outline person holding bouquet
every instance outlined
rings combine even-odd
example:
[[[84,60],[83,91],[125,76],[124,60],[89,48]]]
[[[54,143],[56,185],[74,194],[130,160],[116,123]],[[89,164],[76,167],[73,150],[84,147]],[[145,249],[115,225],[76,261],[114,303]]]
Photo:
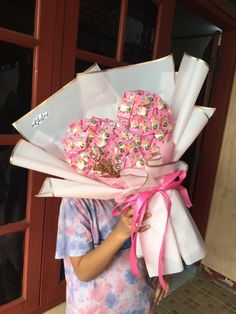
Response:
[[[153,302],[158,303],[167,295],[167,291],[164,291],[158,284],[155,293],[151,286],[147,276],[143,259],[140,259],[138,263],[141,275],[137,277],[133,275],[130,269],[129,255],[131,224],[133,209],[131,208],[124,214],[118,217],[112,215],[112,211],[116,203],[111,200],[106,201],[96,200],[64,198],[61,204],[58,228],[58,234],[56,254],[56,258],[64,258],[65,273],[67,284],[67,302],[66,306],[68,314],[99,314],[114,313],[112,314],[138,313],[142,314],[149,313],[154,313],[154,307]],[[143,224],[137,232],[144,232],[151,227],[144,221],[152,215],[148,211],[145,215]]]
[[[121,314],[136,313],[144,314],[153,312],[153,302],[158,303],[167,294],[168,288],[164,291],[157,283],[155,293],[148,276],[143,259],[138,259],[139,276],[134,275],[130,266],[130,239],[134,233],[144,233],[151,227],[146,221],[151,215],[150,211],[145,212],[141,226],[134,214],[133,206],[120,207],[119,216],[114,215],[114,208],[118,207],[114,200],[83,199],[69,198],[62,201],[59,220],[56,258],[64,258],[65,272],[67,284],[67,312],[71,314],[117,313]],[[157,152],[161,136],[163,141],[168,138],[172,123],[169,108],[158,95],[139,90],[140,91],[127,91],[122,98],[116,123],[108,119],[98,119],[94,117],[90,119],[82,119],[71,124],[63,140],[66,160],[74,170],[90,177],[99,176],[107,180],[112,177],[117,179],[120,170],[130,167],[143,167],[146,158]],[[154,138],[152,127],[157,122],[160,118],[159,130],[154,133],[159,135],[158,139]],[[150,121],[146,120],[148,115],[150,115]]]

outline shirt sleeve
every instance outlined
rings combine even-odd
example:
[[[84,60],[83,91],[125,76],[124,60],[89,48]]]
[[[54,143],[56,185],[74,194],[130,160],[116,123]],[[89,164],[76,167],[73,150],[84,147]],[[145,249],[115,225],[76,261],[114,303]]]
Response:
[[[81,256],[85,255],[89,251],[94,248],[93,237],[92,237],[90,217],[83,201],[81,200],[69,198],[71,199],[64,198],[61,203],[59,216],[58,223],[58,227],[56,249],[56,259],[61,259],[66,257]]]

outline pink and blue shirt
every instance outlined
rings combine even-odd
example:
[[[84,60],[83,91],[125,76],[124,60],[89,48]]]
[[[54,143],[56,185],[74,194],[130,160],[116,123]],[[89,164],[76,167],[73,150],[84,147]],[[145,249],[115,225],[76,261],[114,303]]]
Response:
[[[105,271],[92,281],[88,282],[83,282],[79,280],[74,271],[69,257],[78,256],[82,256],[97,246],[106,239],[114,227],[117,223],[119,218],[112,215],[112,210],[116,204],[112,200],[106,201],[97,200],[75,199],[63,199],[61,205],[58,226],[58,231],[56,253],[56,259],[64,259],[65,274],[67,285],[67,297],[66,308],[67,314],[145,314],[150,313],[150,305],[153,292],[144,275],[136,278],[131,272],[129,264],[129,242],[124,243],[119,252],[114,256],[113,260]],[[145,268],[141,259],[139,265],[141,272]]]

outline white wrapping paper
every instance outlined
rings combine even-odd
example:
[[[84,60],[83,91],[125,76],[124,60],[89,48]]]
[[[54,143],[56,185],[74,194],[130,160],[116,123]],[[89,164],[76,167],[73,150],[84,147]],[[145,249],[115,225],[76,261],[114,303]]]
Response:
[[[93,116],[115,119],[120,98],[125,91],[141,89],[160,94],[163,99],[170,105],[176,121],[173,138],[175,144],[174,153],[174,161],[178,161],[206,124],[214,112],[214,108],[196,107],[195,102],[209,69],[205,62],[185,54],[178,73],[175,75],[173,59],[171,55],[161,59],[136,65],[101,71],[95,66],[85,73],[78,74],[75,79],[44,102],[19,120],[13,124],[26,140],[22,140],[18,143],[11,157],[11,163],[15,165],[57,176],[59,178],[47,178],[37,196],[48,197],[52,196],[65,197],[73,197],[122,200],[129,195],[135,194],[156,185],[158,181],[158,176],[174,171],[175,167],[182,168],[184,163],[178,162],[161,167],[147,167],[140,174],[122,173],[121,178],[102,181],[94,180],[75,173],[69,167],[64,160],[62,144],[61,140],[69,124],[74,120],[84,117],[89,118]],[[206,253],[205,245],[189,213],[180,196],[176,190],[169,190],[168,194],[172,204],[170,218],[168,222],[164,257],[164,274],[175,273],[183,269],[183,260],[187,264],[191,264],[203,258]],[[166,213],[166,208],[160,193],[156,193],[149,201],[148,209],[153,213],[150,219],[151,229],[139,235],[137,246],[137,256],[144,256],[150,277],[158,275],[158,254],[161,244]]]
[[[182,131],[182,135],[179,139],[175,147],[174,156],[173,160],[175,161],[180,159],[181,157],[194,141],[205,126],[215,111],[215,108],[203,107],[198,106],[194,106],[191,112],[191,114],[186,123],[186,121],[184,122],[185,126],[183,130]],[[174,134],[176,134],[175,131]]]

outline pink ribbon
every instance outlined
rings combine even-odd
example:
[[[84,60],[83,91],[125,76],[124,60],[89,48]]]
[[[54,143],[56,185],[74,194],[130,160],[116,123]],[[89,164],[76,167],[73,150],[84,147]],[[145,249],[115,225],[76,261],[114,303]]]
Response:
[[[171,201],[166,191],[173,189],[177,189],[187,207],[191,207],[192,205],[186,188],[181,185],[186,176],[186,171],[180,170],[168,174],[163,176],[161,182],[158,186],[151,189],[147,191],[141,192],[135,195],[128,196],[125,200],[119,202],[113,211],[113,215],[121,215],[125,213],[131,205],[133,208],[133,214],[131,226],[131,239],[130,260],[130,264],[132,273],[137,276],[139,275],[138,265],[137,264],[136,250],[137,234],[136,229],[138,230],[140,227],[147,209],[148,203],[151,197],[157,192],[161,193],[165,203],[167,212],[167,216],[158,259],[158,270],[159,280],[160,284],[165,291],[169,290],[168,289],[163,277],[163,262],[165,243],[166,234],[168,221],[170,216],[171,206]],[[117,207],[123,206],[121,212]]]

